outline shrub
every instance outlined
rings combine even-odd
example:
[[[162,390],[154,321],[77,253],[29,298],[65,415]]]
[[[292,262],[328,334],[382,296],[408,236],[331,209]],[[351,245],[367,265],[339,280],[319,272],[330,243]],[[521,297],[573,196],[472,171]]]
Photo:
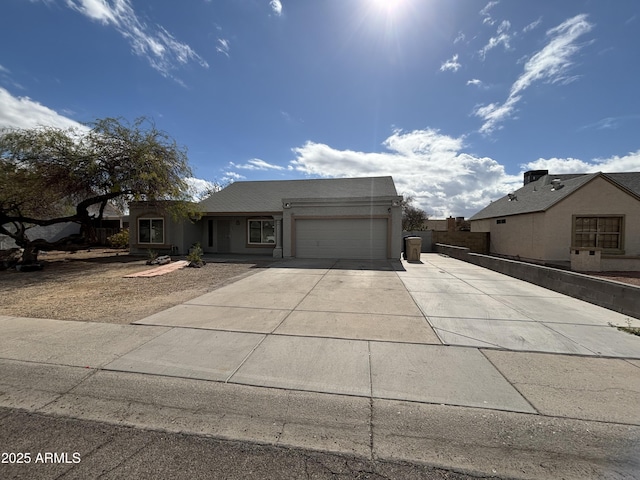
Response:
[[[203,249],[201,247],[200,243],[195,243],[190,249],[188,254],[186,258],[190,262],[189,266],[200,267],[204,265],[205,263],[202,258],[203,253]]]
[[[158,252],[154,250],[150,249],[148,249],[147,252],[147,263],[149,264],[154,261],[155,261],[158,256]]]
[[[125,248],[129,247],[129,229],[124,229],[119,232],[108,237],[107,238],[107,242],[111,247],[116,248]]]

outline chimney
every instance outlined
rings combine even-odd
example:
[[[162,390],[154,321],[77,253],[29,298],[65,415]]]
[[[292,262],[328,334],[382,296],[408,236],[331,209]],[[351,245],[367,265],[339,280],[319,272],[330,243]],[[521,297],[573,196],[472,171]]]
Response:
[[[546,175],[548,175],[548,170],[532,170],[524,173],[524,185],[537,181],[537,180]]]
[[[447,218],[447,231],[452,232],[456,230],[456,222],[455,218],[451,217]]]

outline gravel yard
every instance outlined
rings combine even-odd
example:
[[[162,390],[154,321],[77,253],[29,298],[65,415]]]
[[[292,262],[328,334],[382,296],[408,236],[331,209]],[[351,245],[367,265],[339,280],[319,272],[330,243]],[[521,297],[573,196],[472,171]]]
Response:
[[[60,252],[41,253],[39,258],[45,265],[43,270],[34,272],[0,271],[0,315],[127,324],[167,308],[184,302],[267,267],[273,261],[267,260],[252,260],[228,262],[208,262],[203,268],[185,268],[160,276],[148,278],[123,278],[126,275],[154,268],[145,264],[146,258],[137,256],[131,256],[126,252],[107,249],[97,249],[78,253]]]

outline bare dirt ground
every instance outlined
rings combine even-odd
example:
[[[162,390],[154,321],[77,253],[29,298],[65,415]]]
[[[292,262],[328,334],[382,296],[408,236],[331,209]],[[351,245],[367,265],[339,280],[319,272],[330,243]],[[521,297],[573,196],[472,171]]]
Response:
[[[12,269],[0,271],[0,315],[127,324],[186,301],[258,271],[273,262],[267,260],[227,263],[209,262],[201,268],[184,268],[161,276],[146,278],[123,278],[126,275],[154,268],[145,264],[146,258],[138,256],[131,256],[125,251],[102,248],[74,253],[64,252],[41,253],[38,259],[45,264],[43,270],[34,272],[18,272]]]
[[[623,271],[621,272],[600,272],[588,273],[589,275],[605,279],[633,285],[640,286],[640,272],[627,272]]]

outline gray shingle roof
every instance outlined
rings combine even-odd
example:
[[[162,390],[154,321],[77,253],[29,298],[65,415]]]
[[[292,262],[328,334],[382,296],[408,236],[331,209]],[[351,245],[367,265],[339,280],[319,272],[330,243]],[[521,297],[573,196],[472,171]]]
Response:
[[[622,173],[606,174],[600,173],[560,175],[546,175],[537,180],[526,185],[514,192],[515,198],[511,201],[508,195],[495,201],[471,217],[470,220],[479,220],[483,219],[544,211],[571,194],[596,177],[601,176],[626,189],[640,198],[640,172],[633,172],[629,173]],[[561,187],[556,189],[552,183],[553,179],[559,179]]]
[[[636,196],[640,197],[640,172],[633,172],[629,173],[609,173],[604,175],[617,183],[636,195]]]
[[[236,182],[217,192],[200,202],[200,209],[207,213],[228,213],[277,212],[282,211],[282,198],[341,198],[398,196],[392,177],[366,177],[359,178],[316,179],[298,180],[254,181]]]

